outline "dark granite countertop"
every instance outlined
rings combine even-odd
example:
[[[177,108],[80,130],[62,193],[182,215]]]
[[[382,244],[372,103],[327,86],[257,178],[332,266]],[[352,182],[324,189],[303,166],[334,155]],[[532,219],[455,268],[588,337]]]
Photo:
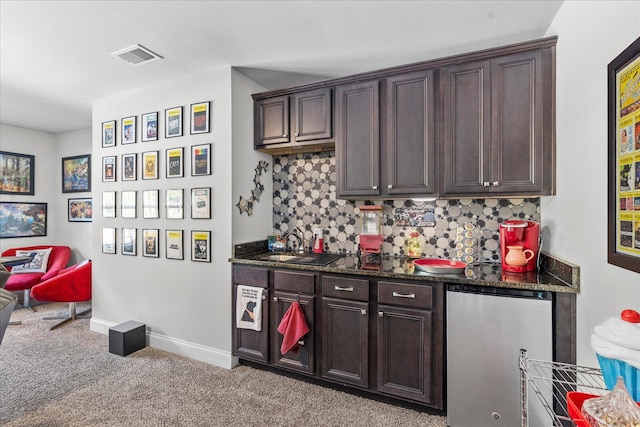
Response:
[[[254,242],[250,244],[237,245],[234,249],[234,257],[228,260],[235,264],[253,265],[274,268],[282,268],[338,274],[343,274],[400,279],[407,279],[416,281],[461,284],[476,286],[485,286],[542,291],[569,293],[579,293],[579,267],[561,261],[549,255],[543,254],[540,271],[536,272],[519,273],[503,272],[500,264],[488,263],[467,266],[463,274],[434,274],[422,272],[415,269],[411,259],[398,257],[383,256],[372,260],[367,264],[363,264],[359,257],[353,254],[348,254],[341,258],[324,266],[318,266],[290,263],[285,261],[275,262],[258,259],[265,254],[267,248],[262,246],[261,242]]]

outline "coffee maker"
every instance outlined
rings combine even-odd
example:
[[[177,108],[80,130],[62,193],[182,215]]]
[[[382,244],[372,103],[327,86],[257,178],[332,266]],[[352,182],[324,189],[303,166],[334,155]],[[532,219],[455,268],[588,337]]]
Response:
[[[537,271],[540,246],[540,224],[534,221],[515,219],[510,219],[500,224],[499,235],[502,267],[503,271],[522,273],[526,272]]]

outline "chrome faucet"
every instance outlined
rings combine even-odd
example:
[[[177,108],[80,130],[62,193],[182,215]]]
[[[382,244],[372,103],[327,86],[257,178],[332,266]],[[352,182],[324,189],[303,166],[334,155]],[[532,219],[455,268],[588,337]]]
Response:
[[[295,237],[296,243],[296,247],[292,248],[292,250],[299,253],[305,253],[304,240],[304,234],[303,230],[301,230],[299,226],[296,226],[294,230],[290,232],[284,233],[284,237],[288,248],[288,241],[291,236]]]

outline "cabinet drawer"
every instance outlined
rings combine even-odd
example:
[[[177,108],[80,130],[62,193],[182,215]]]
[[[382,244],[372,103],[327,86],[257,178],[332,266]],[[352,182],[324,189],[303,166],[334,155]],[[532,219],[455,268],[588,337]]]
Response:
[[[400,283],[386,282],[378,282],[378,304],[385,304],[400,305],[404,306],[431,309],[433,305],[432,291],[432,287],[428,285],[416,285]]]
[[[315,275],[312,273],[303,273],[287,271],[282,271],[276,270],[274,273],[274,289],[291,291],[300,293],[313,294],[315,293]]]
[[[233,271],[233,280],[234,284],[260,287],[264,288],[268,288],[268,269],[256,268],[250,268],[238,266],[234,266]]]
[[[326,297],[331,297],[350,300],[363,301],[368,301],[369,297],[369,280],[329,276],[322,276],[322,295]]]

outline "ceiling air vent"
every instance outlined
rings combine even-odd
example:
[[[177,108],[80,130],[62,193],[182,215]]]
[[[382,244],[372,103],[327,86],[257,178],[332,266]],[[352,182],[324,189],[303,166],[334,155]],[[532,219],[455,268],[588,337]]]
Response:
[[[112,56],[116,56],[136,66],[153,62],[163,58],[146,48],[140,45],[134,45],[124,49],[111,53]]]

